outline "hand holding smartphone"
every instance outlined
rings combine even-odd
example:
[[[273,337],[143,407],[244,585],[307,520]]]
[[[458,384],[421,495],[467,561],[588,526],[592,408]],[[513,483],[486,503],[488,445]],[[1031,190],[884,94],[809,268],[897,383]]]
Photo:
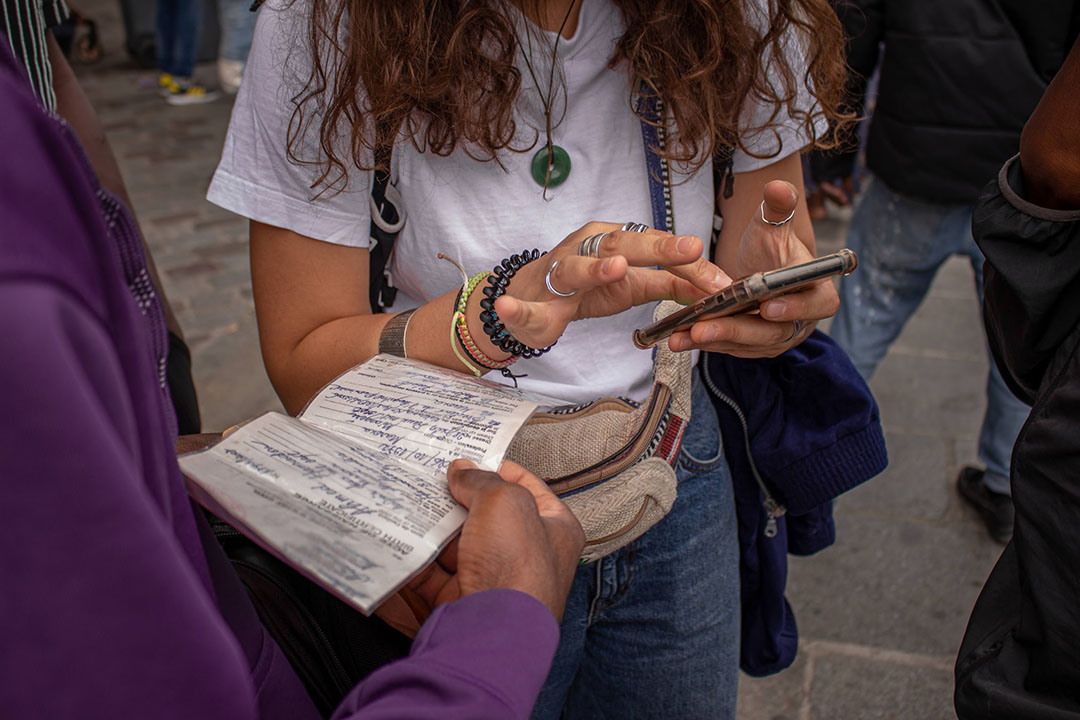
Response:
[[[645,328],[635,330],[633,338],[635,345],[640,348],[650,348],[676,331],[686,329],[699,320],[717,317],[723,317],[756,310],[763,301],[791,292],[811,283],[836,275],[847,275],[856,269],[858,261],[854,252],[849,249],[844,250],[803,263],[765,272],[759,272],[736,281],[726,288],[712,295],[701,299]]]

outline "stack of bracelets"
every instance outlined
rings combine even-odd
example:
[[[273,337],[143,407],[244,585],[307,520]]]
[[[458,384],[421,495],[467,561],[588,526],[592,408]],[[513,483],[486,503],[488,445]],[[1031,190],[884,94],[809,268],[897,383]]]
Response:
[[[483,272],[476,274],[466,282],[458,293],[452,324],[452,344],[455,354],[479,376],[480,372],[474,366],[500,371],[506,377],[515,378],[508,368],[520,358],[534,358],[546,353],[553,345],[540,349],[529,347],[514,338],[500,321],[494,307],[495,300],[505,292],[510,281],[518,269],[543,255],[537,248],[510,256],[494,267],[491,273]],[[486,277],[489,286],[483,288],[485,298],[479,303],[483,309],[480,315],[484,331],[495,346],[510,354],[509,358],[501,361],[492,359],[478,347],[468,331],[465,310],[470,296]],[[467,359],[458,352],[459,345]]]

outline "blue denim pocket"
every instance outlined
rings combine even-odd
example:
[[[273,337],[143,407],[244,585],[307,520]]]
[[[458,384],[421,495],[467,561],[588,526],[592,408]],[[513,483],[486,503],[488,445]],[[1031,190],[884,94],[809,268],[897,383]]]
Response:
[[[724,458],[719,426],[715,410],[704,386],[699,377],[700,368],[695,368],[692,383],[692,418],[684,434],[679,461],[679,468],[693,473],[705,473],[713,471],[722,463]]]

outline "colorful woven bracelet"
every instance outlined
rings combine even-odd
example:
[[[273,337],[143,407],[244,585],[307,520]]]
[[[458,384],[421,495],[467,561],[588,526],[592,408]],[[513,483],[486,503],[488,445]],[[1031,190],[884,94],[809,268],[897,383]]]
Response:
[[[467,351],[464,350],[463,345],[459,350],[459,344],[457,340],[456,323],[452,323],[450,330],[450,341],[452,349],[459,360],[471,373],[477,377],[481,377],[484,373],[476,366],[480,364],[470,360]]]
[[[455,305],[457,314],[464,314],[467,304],[469,298],[476,288],[489,274],[488,272],[480,272],[469,278],[462,289],[458,294]]]
[[[456,337],[461,346],[475,363],[490,370],[500,370],[508,367],[516,362],[520,358],[513,356],[501,361],[492,359],[482,351],[472,338],[468,330],[465,316],[458,314],[456,321]]]
[[[468,349],[460,339],[458,328],[459,318],[464,319],[463,311],[469,295],[482,280],[486,273],[479,273],[466,280],[458,292],[453,305],[454,309],[450,329],[450,342],[452,350],[464,366],[478,378],[484,374],[480,368],[485,366],[469,353]]]

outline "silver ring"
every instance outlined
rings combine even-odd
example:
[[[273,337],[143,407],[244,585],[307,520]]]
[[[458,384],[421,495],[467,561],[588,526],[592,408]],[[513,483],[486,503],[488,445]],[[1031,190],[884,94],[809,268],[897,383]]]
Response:
[[[627,222],[622,226],[621,230],[625,231],[641,233],[646,231],[650,229],[649,226],[641,223]]]
[[[790,336],[783,340],[784,343],[789,342],[801,333],[804,327],[803,323],[800,319],[793,320],[793,330]]]
[[[610,233],[604,232],[586,237],[582,242],[579,248],[578,255],[585,257],[599,258],[599,248],[601,241]]]
[[[577,293],[577,289],[568,293],[561,292],[553,287],[551,280],[552,274],[560,261],[556,260],[549,269],[545,277],[545,284],[547,289],[553,294],[560,297],[572,297]]]
[[[772,226],[782,226],[789,222],[793,217],[795,213],[795,208],[793,208],[791,212],[784,220],[777,222],[767,220],[765,216],[765,201],[762,200],[760,208],[761,219],[766,224]]]

